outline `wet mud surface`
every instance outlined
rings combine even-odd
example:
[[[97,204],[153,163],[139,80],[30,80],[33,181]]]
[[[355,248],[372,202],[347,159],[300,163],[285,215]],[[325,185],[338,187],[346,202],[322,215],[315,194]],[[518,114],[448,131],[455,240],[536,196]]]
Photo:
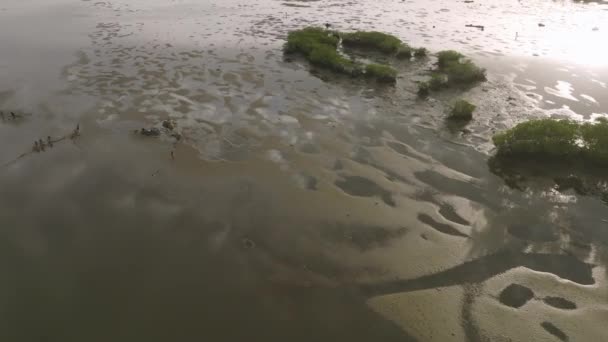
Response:
[[[193,340],[394,341],[599,341],[607,339],[608,302],[605,291],[608,260],[608,202],[591,189],[606,186],[601,174],[590,172],[583,187],[559,181],[570,177],[559,170],[518,172],[509,178],[490,170],[491,135],[526,119],[549,116],[588,120],[607,115],[608,50],[602,42],[608,33],[608,9],[603,2],[394,1],[358,2],[337,0],[191,1],[8,1],[0,5],[0,145],[0,336],[2,341],[189,341]],[[288,30],[330,23],[340,30],[375,29],[392,33],[414,46],[460,50],[488,69],[488,81],[472,88],[441,91],[422,101],[416,96],[417,82],[425,80],[434,59],[396,63],[399,74],[396,86],[380,86],[317,70],[301,60],[285,60],[281,49]],[[451,125],[444,118],[455,97],[465,97],[479,107],[469,125]],[[46,143],[44,152],[32,148],[40,138]],[[160,134],[137,134],[143,127]],[[483,30],[465,25],[485,25]]]

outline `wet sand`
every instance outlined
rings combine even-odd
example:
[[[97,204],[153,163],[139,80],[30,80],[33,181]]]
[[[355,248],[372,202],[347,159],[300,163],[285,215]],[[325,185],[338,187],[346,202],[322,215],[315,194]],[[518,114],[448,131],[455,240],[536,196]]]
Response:
[[[601,341],[608,338],[606,284],[608,209],[602,197],[557,190],[550,175],[532,174],[524,189],[511,188],[488,168],[492,134],[529,118],[551,116],[588,120],[606,115],[607,49],[600,42],[608,33],[606,4],[541,1],[517,2],[382,1],[354,3],[346,1],[86,1],[64,0],[22,2],[10,0],[0,4],[0,110],[18,115],[0,122],[0,270],[0,339],[4,341],[189,341],[193,340],[398,341]],[[459,49],[488,69],[488,82],[468,90],[445,91],[424,102],[416,98],[416,83],[433,60],[398,64],[399,78],[395,87],[378,87],[312,69],[303,61],[285,61],[280,50],[288,30],[329,21],[340,29],[377,29],[393,33],[416,46]],[[445,112],[454,97],[466,97],[479,106],[476,117],[466,128],[445,123]],[[145,137],[132,132],[143,127],[159,127],[168,119],[176,120],[179,141],[163,128],[160,137]],[[31,152],[34,140],[67,136],[80,123],[81,136],[59,141],[43,152]],[[484,24],[484,32],[464,25]]]

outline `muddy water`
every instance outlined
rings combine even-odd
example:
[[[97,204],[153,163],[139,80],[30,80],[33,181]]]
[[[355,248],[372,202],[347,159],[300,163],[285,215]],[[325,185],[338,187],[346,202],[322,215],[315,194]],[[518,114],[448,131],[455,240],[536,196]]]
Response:
[[[0,244],[0,334],[5,341],[59,341],[278,340],[495,341],[554,340],[598,341],[608,338],[604,323],[608,317],[605,271],[608,260],[608,211],[602,198],[555,190],[552,178],[537,174],[524,188],[512,188],[488,170],[492,134],[527,118],[552,115],[587,120],[608,114],[606,51],[608,8],[602,3],[493,1],[466,3],[446,1],[143,1],[8,1],[0,3],[0,108],[7,116],[0,126]],[[285,61],[280,50],[287,30],[328,21],[341,30],[358,28],[391,31],[414,45],[461,50],[489,69],[489,81],[473,89],[438,94],[426,102],[415,98],[416,83],[433,60],[398,64],[400,77],[395,87],[380,87],[315,71],[301,61]],[[466,127],[445,123],[445,110],[455,96],[464,96],[479,105],[476,119]],[[160,138],[149,138],[132,133],[136,128],[157,126],[166,118],[176,120],[179,142],[164,130]],[[41,153],[31,153],[33,140],[50,136],[55,144]],[[68,138],[78,123],[81,135],[75,139]],[[485,25],[483,32],[465,25]]]

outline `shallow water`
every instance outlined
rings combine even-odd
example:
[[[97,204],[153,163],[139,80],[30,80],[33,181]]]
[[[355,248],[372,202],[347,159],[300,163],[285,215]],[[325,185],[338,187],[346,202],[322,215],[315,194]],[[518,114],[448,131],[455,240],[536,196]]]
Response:
[[[552,115],[588,120],[607,115],[608,50],[603,42],[608,38],[608,5],[601,2],[588,4],[563,1],[502,2],[394,1],[357,2],[344,0],[294,1],[143,1],[8,0],[0,4],[0,108],[8,118],[0,123],[0,274],[0,336],[7,341],[153,341],[211,339],[216,340],[351,340],[448,341],[557,340],[601,341],[608,338],[603,322],[608,318],[605,273],[608,262],[608,210],[601,198],[557,191],[550,174],[532,173],[524,191],[509,187],[488,169],[492,134],[528,118]],[[400,75],[396,87],[380,87],[316,71],[300,60],[285,61],[280,50],[288,30],[329,21],[340,30],[373,29],[391,32],[418,47],[459,49],[488,69],[489,81],[469,90],[444,92],[424,102],[416,98],[416,83],[433,60],[398,64]],[[447,124],[443,118],[451,100],[460,95],[479,105],[476,118],[466,128]],[[183,137],[179,142],[164,131],[159,139],[135,135],[133,129],[157,126],[170,117]],[[34,139],[67,137],[79,123],[81,136],[56,142],[42,153],[30,153]],[[486,25],[483,32],[466,24]]]

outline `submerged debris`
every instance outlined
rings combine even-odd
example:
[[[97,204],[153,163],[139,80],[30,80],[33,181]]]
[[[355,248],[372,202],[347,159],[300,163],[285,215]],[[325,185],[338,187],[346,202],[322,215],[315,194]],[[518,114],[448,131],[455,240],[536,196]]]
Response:
[[[80,136],[80,126],[78,123],[77,125],[73,132],[71,133],[70,138],[71,140],[75,139]]]
[[[478,25],[468,24],[466,25],[465,26],[465,27],[474,28],[481,29],[479,30],[483,31],[485,30],[485,26],[481,25]]]
[[[45,144],[44,139],[39,139],[35,140],[30,150],[23,153],[12,160],[8,162],[3,165],[4,167],[8,166],[29,155],[32,153],[37,153],[46,151],[46,147],[53,148],[54,144],[68,139],[68,138],[72,139],[76,136],[80,136],[80,128],[78,124],[75,130],[69,134],[53,140],[51,136],[47,136]]]
[[[161,132],[160,129],[156,128],[157,127],[154,127],[150,128],[141,128],[139,131],[140,134],[144,136],[154,137],[159,136],[160,136]]]
[[[256,245],[254,241],[248,238],[243,238],[242,241],[243,246],[249,249],[252,249],[256,247]]]
[[[3,111],[0,111],[0,116],[2,120],[2,121],[13,120],[13,121],[23,117],[25,115],[19,114],[14,113],[16,112],[10,111],[6,116],[5,113]],[[8,115],[8,119],[7,117]]]
[[[169,130],[173,130],[177,127],[177,123],[173,120],[169,119],[170,120],[165,120],[162,122],[162,126],[167,129]]]

